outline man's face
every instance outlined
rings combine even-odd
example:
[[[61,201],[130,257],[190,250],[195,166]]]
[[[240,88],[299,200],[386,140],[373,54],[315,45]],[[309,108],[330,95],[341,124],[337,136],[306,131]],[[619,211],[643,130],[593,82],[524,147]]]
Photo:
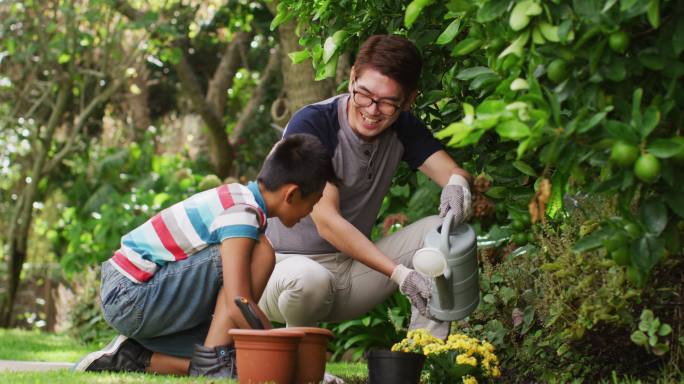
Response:
[[[409,104],[399,83],[373,69],[366,69],[359,75],[352,69],[349,90],[351,96],[348,105],[348,120],[353,131],[364,140],[371,141],[395,122],[404,106]]]

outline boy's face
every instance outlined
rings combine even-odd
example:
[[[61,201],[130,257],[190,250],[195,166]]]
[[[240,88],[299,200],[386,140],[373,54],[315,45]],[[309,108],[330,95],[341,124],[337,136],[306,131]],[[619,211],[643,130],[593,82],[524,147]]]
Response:
[[[371,141],[395,122],[401,111],[411,104],[414,95],[405,96],[401,85],[396,81],[371,68],[367,68],[359,74],[352,68],[349,86],[350,99],[347,112],[350,126],[355,133],[364,140]]]
[[[293,193],[287,196],[286,203],[286,209],[282,210],[279,216],[280,221],[287,227],[292,227],[298,223],[302,219],[309,215],[312,211],[315,204],[319,201],[322,196],[322,191],[317,192],[303,198],[298,187]]]

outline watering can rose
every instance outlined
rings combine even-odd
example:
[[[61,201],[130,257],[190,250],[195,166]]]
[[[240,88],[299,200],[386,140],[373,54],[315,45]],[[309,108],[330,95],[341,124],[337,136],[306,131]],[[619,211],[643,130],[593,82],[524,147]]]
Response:
[[[449,336],[446,341],[440,339],[433,336],[425,329],[416,329],[408,332],[406,338],[393,345],[392,351],[409,352],[424,354],[426,358],[425,370],[429,378],[429,382],[455,382],[459,379],[465,384],[473,384],[500,377],[500,370],[498,360],[493,345],[486,341],[482,341],[462,334],[454,334]]]

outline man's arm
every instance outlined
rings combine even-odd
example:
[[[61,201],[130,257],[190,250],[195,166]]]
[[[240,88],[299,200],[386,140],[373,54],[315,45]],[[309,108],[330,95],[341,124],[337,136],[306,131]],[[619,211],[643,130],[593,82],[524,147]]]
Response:
[[[339,190],[333,185],[328,183],[325,188],[322,197],[315,206],[311,215],[318,231],[321,236],[338,250],[369,267],[390,277],[396,266],[395,262],[386,255],[362,233],[342,216],[339,207]]]
[[[473,180],[471,175],[465,170],[459,167],[453,159],[443,150],[439,150],[428,157],[418,169],[441,187],[446,186],[451,176],[455,174],[463,177],[472,185]]]

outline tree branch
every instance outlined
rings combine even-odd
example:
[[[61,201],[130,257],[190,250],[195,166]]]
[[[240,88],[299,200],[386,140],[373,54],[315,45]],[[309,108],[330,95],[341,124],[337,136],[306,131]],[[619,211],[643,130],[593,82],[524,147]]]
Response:
[[[234,128],[230,136],[231,142],[235,142],[240,137],[243,132],[247,122],[251,121],[259,106],[261,105],[266,94],[266,89],[271,83],[273,78],[280,69],[280,51],[276,48],[271,51],[268,62],[262,73],[260,81],[248,103],[244,108],[240,115],[239,119]]]
[[[84,127],[88,119],[99,105],[100,104],[109,100],[112,96],[124,83],[124,78],[119,78],[110,83],[109,85],[105,90],[94,98],[76,118],[76,122],[71,131],[67,141],[57,154],[56,153],[42,169],[41,175],[49,174],[56,166],[60,164],[63,159],[74,150],[73,145],[80,136],[79,134]]]
[[[221,60],[209,82],[207,91],[206,100],[211,104],[213,109],[219,113],[223,111],[226,101],[227,90],[232,86],[233,79],[237,71],[240,67],[243,48],[252,38],[254,34],[241,31],[236,33],[235,37],[224,51]]]

